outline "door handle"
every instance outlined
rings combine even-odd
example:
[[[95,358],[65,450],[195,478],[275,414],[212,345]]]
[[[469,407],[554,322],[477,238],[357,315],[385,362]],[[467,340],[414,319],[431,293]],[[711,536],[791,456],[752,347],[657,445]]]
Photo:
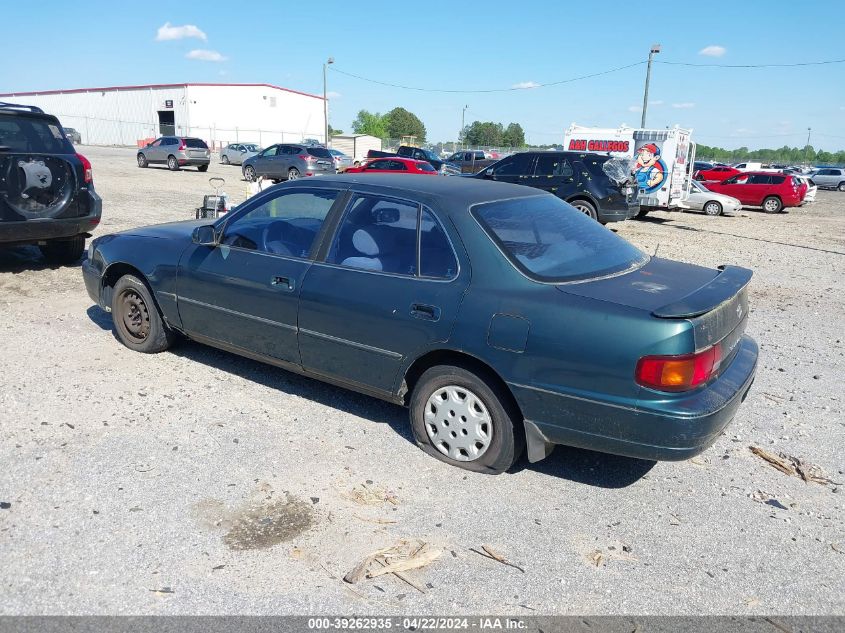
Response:
[[[295,283],[294,279],[288,277],[282,276],[274,276],[271,280],[271,285],[276,286],[280,286],[284,290],[289,291],[293,291],[295,288]]]
[[[425,320],[436,321],[440,320],[441,311],[439,307],[423,304],[415,303],[411,305],[410,312],[412,317]]]

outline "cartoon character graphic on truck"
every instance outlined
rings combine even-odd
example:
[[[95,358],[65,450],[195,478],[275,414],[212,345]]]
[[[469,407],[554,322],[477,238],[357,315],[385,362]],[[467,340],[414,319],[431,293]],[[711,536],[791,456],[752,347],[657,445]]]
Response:
[[[660,157],[660,149],[655,143],[647,143],[636,149],[636,161],[632,171],[637,181],[640,192],[649,194],[658,190],[666,179],[667,175],[666,165]]]

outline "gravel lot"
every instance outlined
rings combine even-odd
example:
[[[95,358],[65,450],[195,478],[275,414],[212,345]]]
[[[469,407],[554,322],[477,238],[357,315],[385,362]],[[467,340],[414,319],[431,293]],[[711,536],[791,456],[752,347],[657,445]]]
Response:
[[[546,460],[497,477],[466,473],[430,458],[412,444],[406,410],[193,343],[153,357],[129,352],[111,334],[111,318],[88,300],[78,267],[46,268],[33,247],[0,251],[0,339],[2,343],[0,455],[0,614],[233,614],[336,613],[687,614],[845,614],[845,482],[843,392],[845,338],[845,193],[822,192],[811,206],[774,216],[748,210],[735,219],[662,212],[612,228],[650,253],[709,266],[732,262],[753,269],[749,331],[762,347],[757,383],[726,433],[702,456],[686,462],[657,464],[560,447]],[[213,175],[223,175],[235,203],[246,194],[239,168],[213,164],[208,173],[136,168],[133,150],[86,147],[105,208],[98,235],[139,225],[191,218]],[[426,593],[387,575],[349,586],[340,580],[363,556],[403,538],[422,539],[445,551],[427,568],[407,573]],[[751,445],[794,456],[821,468],[835,484],[823,485],[783,474],[749,451]],[[525,572],[474,553],[484,543],[501,553]]]

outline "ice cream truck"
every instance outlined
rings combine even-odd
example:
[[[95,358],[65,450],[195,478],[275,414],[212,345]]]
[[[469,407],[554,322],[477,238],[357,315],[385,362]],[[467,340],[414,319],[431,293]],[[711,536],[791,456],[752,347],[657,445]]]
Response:
[[[637,183],[642,210],[688,208],[685,202],[689,194],[690,185],[687,176],[695,158],[695,145],[691,139],[691,130],[678,127],[663,129],[638,129],[625,126],[617,128],[597,128],[580,126],[573,123],[564,133],[564,150],[604,154],[629,160],[631,173]]]

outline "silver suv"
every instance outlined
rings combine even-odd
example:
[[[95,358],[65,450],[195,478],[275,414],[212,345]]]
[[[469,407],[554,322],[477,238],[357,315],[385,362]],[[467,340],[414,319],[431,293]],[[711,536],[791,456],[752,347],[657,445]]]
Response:
[[[334,174],[336,170],[333,156],[327,149],[320,147],[310,147],[300,144],[278,144],[270,146],[256,155],[246,159],[243,163],[242,171],[245,179],[251,182],[263,177],[278,181],[285,180],[294,180],[301,177]]]
[[[824,188],[833,188],[845,192],[845,169],[837,168],[822,168],[813,173],[811,176],[812,181],[819,187]]]
[[[166,164],[171,171],[176,171],[185,166],[196,166],[199,172],[207,172],[210,162],[210,151],[207,145],[201,138],[166,136],[155,140],[139,150],[137,154],[137,163],[140,168],[145,168],[152,164]]]

